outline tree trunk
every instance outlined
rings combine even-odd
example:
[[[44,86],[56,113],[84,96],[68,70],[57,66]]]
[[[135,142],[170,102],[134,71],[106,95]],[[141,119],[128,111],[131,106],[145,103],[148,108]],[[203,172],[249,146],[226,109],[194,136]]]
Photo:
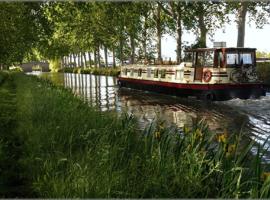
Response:
[[[144,26],[142,34],[143,40],[142,44],[143,46],[143,50],[144,64],[148,63],[147,62],[147,27],[148,29],[147,22],[147,14],[144,15],[144,21],[145,19],[144,24]]]
[[[76,56],[77,55],[73,54],[74,63],[74,67],[77,67]]]
[[[60,68],[64,68],[65,62],[64,64],[64,59],[66,58],[62,57],[61,56],[61,61]]]
[[[131,34],[130,38],[131,52],[130,64],[134,64],[135,58],[135,43],[134,36]]]
[[[238,11],[238,22],[237,20],[238,29],[237,46],[238,47],[244,47],[245,33],[245,25],[247,10],[248,2],[241,2],[241,5]]]
[[[101,65],[101,61],[100,56],[101,58],[100,53],[100,47],[98,43],[97,50],[97,56],[98,66],[100,69]]]
[[[177,53],[176,51],[177,55],[177,64],[180,64],[181,63],[182,51],[182,24],[181,22],[182,18],[181,14],[182,16],[182,11],[180,7],[178,7],[177,12]]]
[[[120,57],[121,65],[125,64],[124,63],[123,56],[123,39],[121,36],[120,41]]]
[[[112,52],[113,56],[112,54],[113,60],[113,67],[115,68],[116,67],[115,54],[115,48],[113,48]]]
[[[83,65],[82,52],[79,52],[80,66],[82,69]]]
[[[69,67],[72,68],[72,54],[70,54],[69,57]]]
[[[87,66],[86,52],[83,53],[84,61],[84,68],[88,67]]]
[[[204,22],[204,11],[202,11],[199,15],[199,22],[200,36],[198,40],[198,47],[205,48],[206,46],[206,41],[207,29]]]
[[[160,63],[162,62],[161,51],[161,35],[162,37],[161,28],[161,9],[160,5],[158,5],[157,10],[156,21],[157,37],[157,46],[158,62]]]
[[[85,68],[84,67],[83,54],[85,53],[81,52],[80,52],[81,58],[81,67]]]
[[[91,58],[91,53],[88,51],[89,64],[90,67],[92,67]]]
[[[81,58],[80,53],[77,53],[78,63],[78,67],[81,67]]]
[[[68,57],[66,56],[64,56],[64,67],[67,67],[68,59]]]
[[[105,63],[105,67],[108,67],[108,53],[107,48],[108,47],[104,46],[104,51]]]
[[[97,50],[95,46],[94,55],[94,66],[96,69],[97,65]]]

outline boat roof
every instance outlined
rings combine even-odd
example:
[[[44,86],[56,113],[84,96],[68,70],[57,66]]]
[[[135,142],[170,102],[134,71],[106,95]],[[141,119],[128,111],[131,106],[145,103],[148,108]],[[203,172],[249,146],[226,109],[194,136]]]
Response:
[[[195,52],[210,51],[218,50],[225,51],[255,51],[256,49],[257,48],[252,48],[236,47],[224,47],[220,48],[204,48],[188,49],[184,51],[187,52]]]
[[[130,65],[125,65],[121,67],[132,67],[136,68],[147,67],[178,67],[181,65],[172,64],[174,65],[170,64],[161,64],[163,65],[158,64],[160,65],[150,64],[145,65],[141,64],[128,64]]]

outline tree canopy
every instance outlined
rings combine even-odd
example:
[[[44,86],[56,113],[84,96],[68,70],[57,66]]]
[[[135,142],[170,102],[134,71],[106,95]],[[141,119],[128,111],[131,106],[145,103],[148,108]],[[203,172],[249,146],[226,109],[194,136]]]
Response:
[[[162,63],[162,58],[161,39],[165,33],[170,34],[176,38],[177,45],[176,49],[177,55],[177,62],[181,61],[181,54],[184,42],[182,38],[182,34],[184,30],[190,30],[195,33],[197,39],[193,44],[194,47],[206,47],[206,38],[211,35],[229,21],[228,14],[235,14],[238,25],[238,46],[244,46],[244,34],[246,19],[246,14],[249,13],[249,20],[255,22],[258,27],[261,27],[268,22],[269,10],[269,3],[265,2],[243,2],[217,1],[195,2],[188,1],[170,2],[77,2],[69,1],[65,2],[47,1],[42,2],[1,2],[0,5],[0,64],[7,66],[14,63],[20,63],[27,60],[40,59],[59,59],[64,57],[71,62],[75,62],[77,58],[81,63],[86,62],[86,57],[93,59],[94,65],[99,66],[103,65],[108,66],[108,54],[112,54],[115,66],[115,59],[121,63],[128,62],[132,63],[141,62],[148,62],[148,60],[156,58]],[[104,57],[100,56],[103,49]]]

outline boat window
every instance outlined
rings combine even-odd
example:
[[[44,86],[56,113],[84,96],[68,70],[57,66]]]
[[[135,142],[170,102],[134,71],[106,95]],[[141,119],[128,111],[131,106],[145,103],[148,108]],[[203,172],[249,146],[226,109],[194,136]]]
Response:
[[[180,70],[176,70],[176,75],[175,79],[178,80],[184,79],[183,78],[183,72],[182,74]]]
[[[147,77],[150,78],[151,76],[151,68],[147,68]]]
[[[158,78],[158,75],[159,71],[160,70],[156,69],[154,71],[154,78]]]
[[[134,69],[129,70],[131,71],[130,74],[130,76],[133,76],[134,74]]]
[[[161,74],[161,78],[165,78],[166,76],[166,70],[164,69],[162,69],[160,73]]]
[[[206,51],[205,54],[205,66],[209,67],[213,67],[214,61],[214,51]]]
[[[238,53],[227,53],[226,57],[227,65],[239,65],[239,60]]]
[[[139,69],[138,72],[138,77],[141,77],[142,75],[142,69]]]
[[[128,71],[126,67],[124,70],[124,73],[126,76]]]
[[[184,56],[184,60],[183,58],[184,62],[193,62],[193,52],[186,52]]]
[[[197,53],[196,66],[200,66],[199,67],[204,65],[204,52],[199,52]]]
[[[252,61],[252,57],[251,53],[241,53],[240,56],[240,64],[252,64],[253,62]]]
[[[223,67],[224,57],[222,52],[219,52],[218,55],[218,66]]]

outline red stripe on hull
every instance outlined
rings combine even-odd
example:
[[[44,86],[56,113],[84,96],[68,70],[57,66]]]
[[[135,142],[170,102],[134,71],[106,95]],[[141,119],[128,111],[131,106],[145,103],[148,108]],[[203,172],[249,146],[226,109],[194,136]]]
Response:
[[[190,83],[192,84],[176,83],[167,82],[157,81],[145,80],[126,78],[120,77],[118,78],[120,81],[124,81],[139,84],[153,85],[160,86],[168,87],[173,88],[184,89],[203,90],[214,90],[233,89],[245,89],[258,88],[258,89],[263,87],[263,85],[258,83],[254,84],[196,84]]]

